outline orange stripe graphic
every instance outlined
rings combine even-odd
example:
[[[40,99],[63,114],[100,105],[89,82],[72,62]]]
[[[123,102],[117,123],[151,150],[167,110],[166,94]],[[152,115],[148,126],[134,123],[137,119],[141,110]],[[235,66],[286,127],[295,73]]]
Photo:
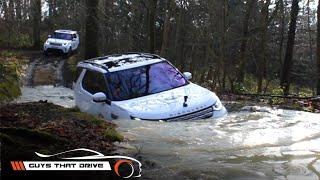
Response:
[[[17,170],[21,170],[21,168],[18,161],[14,161],[14,162],[16,166]]]
[[[20,166],[22,170],[26,170],[25,169],[23,162],[24,161],[19,161]]]
[[[14,161],[11,161],[11,165],[14,171],[18,170],[17,169],[15,165]]]

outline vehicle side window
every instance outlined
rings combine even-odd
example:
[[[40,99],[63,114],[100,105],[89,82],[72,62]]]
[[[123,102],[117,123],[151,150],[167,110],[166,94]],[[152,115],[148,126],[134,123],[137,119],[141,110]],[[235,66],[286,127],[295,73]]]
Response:
[[[87,91],[92,94],[99,93],[97,92],[102,92],[106,94],[106,96],[108,96],[106,83],[103,74],[98,72],[87,70],[84,76],[82,83],[82,87]]]

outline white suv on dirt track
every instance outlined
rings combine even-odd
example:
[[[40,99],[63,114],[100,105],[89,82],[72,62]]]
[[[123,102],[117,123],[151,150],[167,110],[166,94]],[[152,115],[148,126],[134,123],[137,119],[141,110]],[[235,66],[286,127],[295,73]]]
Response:
[[[161,120],[166,121],[191,120],[215,117],[221,117],[227,114],[226,110],[215,93],[208,90],[189,81],[191,78],[191,73],[187,72],[183,73],[179,72],[170,62],[163,58],[153,54],[143,53],[129,53],[125,54],[113,55],[93,59],[78,63],[77,78],[73,86],[75,95],[76,106],[82,111],[108,119],[121,119],[144,120],[157,121]]]
[[[48,36],[48,38],[44,44],[43,49],[45,55],[48,55],[49,52],[59,52],[64,54],[65,55],[69,55],[78,48],[79,44],[79,36],[77,32],[78,31],[64,30],[56,30],[53,34]]]

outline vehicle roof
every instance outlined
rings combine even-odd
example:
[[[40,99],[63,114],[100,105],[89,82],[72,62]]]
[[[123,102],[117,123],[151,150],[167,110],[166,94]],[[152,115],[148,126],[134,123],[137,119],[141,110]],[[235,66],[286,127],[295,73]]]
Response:
[[[104,73],[107,72],[113,72],[136,67],[152,64],[163,61],[165,61],[165,59],[157,55],[146,53],[128,53],[124,54],[117,54],[94,58],[83,62],[81,62],[77,65],[80,67],[93,69]]]
[[[68,30],[58,29],[60,30],[55,30],[55,32],[59,33],[63,33],[76,34],[77,32],[78,31]]]

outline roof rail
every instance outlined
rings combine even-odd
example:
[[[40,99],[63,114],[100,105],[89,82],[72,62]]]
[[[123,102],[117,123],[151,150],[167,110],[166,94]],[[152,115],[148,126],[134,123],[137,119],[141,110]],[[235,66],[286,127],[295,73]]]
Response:
[[[136,54],[143,55],[152,56],[153,58],[157,58],[161,59],[162,57],[158,55],[150,53],[138,52],[129,52],[124,54]]]
[[[95,60],[103,60],[110,57],[115,57],[123,55],[124,54],[110,54],[112,55],[103,56],[92,59]]]
[[[92,65],[103,69],[107,71],[109,71],[108,67],[102,64],[98,64],[93,62],[94,61],[85,60],[87,61],[83,61],[80,63],[84,63]]]

